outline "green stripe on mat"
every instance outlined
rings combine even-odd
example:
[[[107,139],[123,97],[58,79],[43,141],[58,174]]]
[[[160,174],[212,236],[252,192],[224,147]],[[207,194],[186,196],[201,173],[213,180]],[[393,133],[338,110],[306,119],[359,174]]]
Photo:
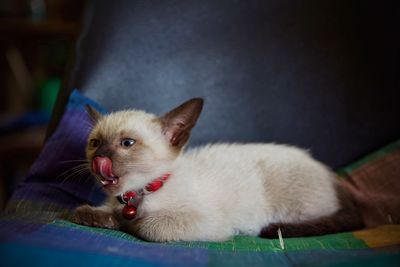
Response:
[[[244,251],[263,252],[261,251],[278,252],[282,250],[278,239],[267,239],[249,236],[236,236],[232,239],[224,242],[184,242],[160,243],[160,245],[182,247],[201,248],[213,250],[228,251]],[[284,239],[285,249],[287,251],[318,250],[335,249],[354,249],[367,248],[368,246],[362,241],[349,232],[322,236],[295,238],[290,238]],[[51,224],[53,225],[63,227],[67,227],[76,229],[80,231],[87,231],[133,242],[142,243],[149,243],[136,238],[131,235],[119,231],[100,228],[89,227],[75,224],[67,221],[56,221]]]
[[[400,148],[400,140],[398,140],[374,152],[347,166],[343,168],[341,168],[336,171],[339,175],[343,175],[351,172],[363,165],[367,163],[382,157]]]

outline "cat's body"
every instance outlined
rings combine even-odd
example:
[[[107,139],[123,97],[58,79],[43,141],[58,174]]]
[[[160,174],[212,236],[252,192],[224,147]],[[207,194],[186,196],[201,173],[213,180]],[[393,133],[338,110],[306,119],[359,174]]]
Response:
[[[311,158],[306,151],[294,147],[271,144],[216,144],[190,150],[186,152],[181,151],[200,112],[202,103],[191,100],[160,118],[147,113],[132,111],[116,113],[100,118],[88,140],[103,140],[92,147],[88,146],[87,154],[92,163],[92,171],[103,181],[105,190],[109,195],[108,201],[101,207],[96,208],[85,206],[78,208],[73,219],[76,222],[95,226],[122,229],[150,241],[205,240],[218,241],[225,240],[236,234],[258,235],[269,226],[281,225],[285,237],[284,224],[299,226],[291,235],[303,234],[308,235],[309,222],[316,222],[321,218],[331,217],[343,210],[342,200],[338,191],[339,187],[332,172],[322,164]],[[116,195],[132,190],[138,191],[155,178],[166,173],[171,174],[160,190],[144,196],[138,208],[137,217],[131,221],[121,216],[124,205],[116,201]],[[345,222],[344,228],[360,225],[357,218],[353,220],[350,215]],[[133,145],[120,148],[126,139],[135,140]],[[272,232],[264,231],[265,236],[274,236],[276,230]],[[102,157],[101,165],[97,166],[98,157]],[[344,227],[334,224],[336,231]],[[321,233],[333,231],[332,227]],[[313,234],[321,234],[314,230]],[[286,236],[291,236],[289,230]]]
[[[220,144],[189,151],[178,158],[169,171],[172,175],[170,179],[159,192],[147,196],[141,207],[149,214],[164,210],[171,214],[177,213],[175,220],[182,222],[176,225],[188,224],[187,231],[178,239],[187,240],[224,240],[238,232],[249,235],[258,235],[263,227],[270,223],[283,222],[294,223],[332,214],[338,209],[339,205],[333,185],[333,177],[324,167],[313,160],[304,152],[292,147],[262,144],[246,145],[233,144],[229,145]]]

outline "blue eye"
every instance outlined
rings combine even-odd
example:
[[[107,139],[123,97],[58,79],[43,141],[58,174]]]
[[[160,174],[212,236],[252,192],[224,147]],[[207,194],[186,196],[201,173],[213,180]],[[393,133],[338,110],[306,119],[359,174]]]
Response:
[[[127,148],[131,147],[134,143],[135,144],[136,141],[133,139],[129,138],[125,138],[124,140],[123,138],[120,144],[122,147]]]

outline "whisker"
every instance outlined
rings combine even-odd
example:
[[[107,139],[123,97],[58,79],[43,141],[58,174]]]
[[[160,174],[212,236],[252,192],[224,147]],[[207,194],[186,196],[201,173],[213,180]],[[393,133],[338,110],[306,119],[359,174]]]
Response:
[[[80,173],[78,173],[79,180],[77,181],[81,182],[83,178],[83,183],[87,182],[87,180],[93,177],[93,175],[90,171],[86,171],[89,173],[87,175],[83,176],[82,174],[86,173],[85,172],[85,170],[81,170],[83,171],[80,171]]]
[[[74,176],[80,177],[79,176],[82,174],[86,172],[90,173],[90,170],[85,168],[83,169],[78,169],[74,171],[64,178],[62,182],[61,183],[61,184],[65,183],[68,179]]]
[[[90,170],[86,164],[83,164],[79,166],[76,166],[64,172],[57,177],[58,178],[64,176],[64,175],[70,173],[68,172],[73,172],[84,169]]]
[[[148,164],[144,163],[127,163],[122,165],[126,166],[148,166]]]
[[[70,172],[74,172],[75,170],[84,169],[90,170],[89,165],[87,163],[84,163],[80,164],[69,169],[65,171],[56,177],[57,180],[59,178],[62,177]]]
[[[88,174],[85,178],[83,182],[86,183],[88,179],[90,179],[92,177],[91,174]]]

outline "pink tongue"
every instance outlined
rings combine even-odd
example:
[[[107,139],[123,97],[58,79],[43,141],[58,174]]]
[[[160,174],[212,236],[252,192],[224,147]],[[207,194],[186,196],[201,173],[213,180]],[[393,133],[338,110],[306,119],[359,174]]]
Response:
[[[106,179],[112,179],[114,178],[114,174],[112,172],[112,163],[111,159],[107,157],[102,157],[98,156],[93,159],[92,164],[93,171],[101,176]]]

